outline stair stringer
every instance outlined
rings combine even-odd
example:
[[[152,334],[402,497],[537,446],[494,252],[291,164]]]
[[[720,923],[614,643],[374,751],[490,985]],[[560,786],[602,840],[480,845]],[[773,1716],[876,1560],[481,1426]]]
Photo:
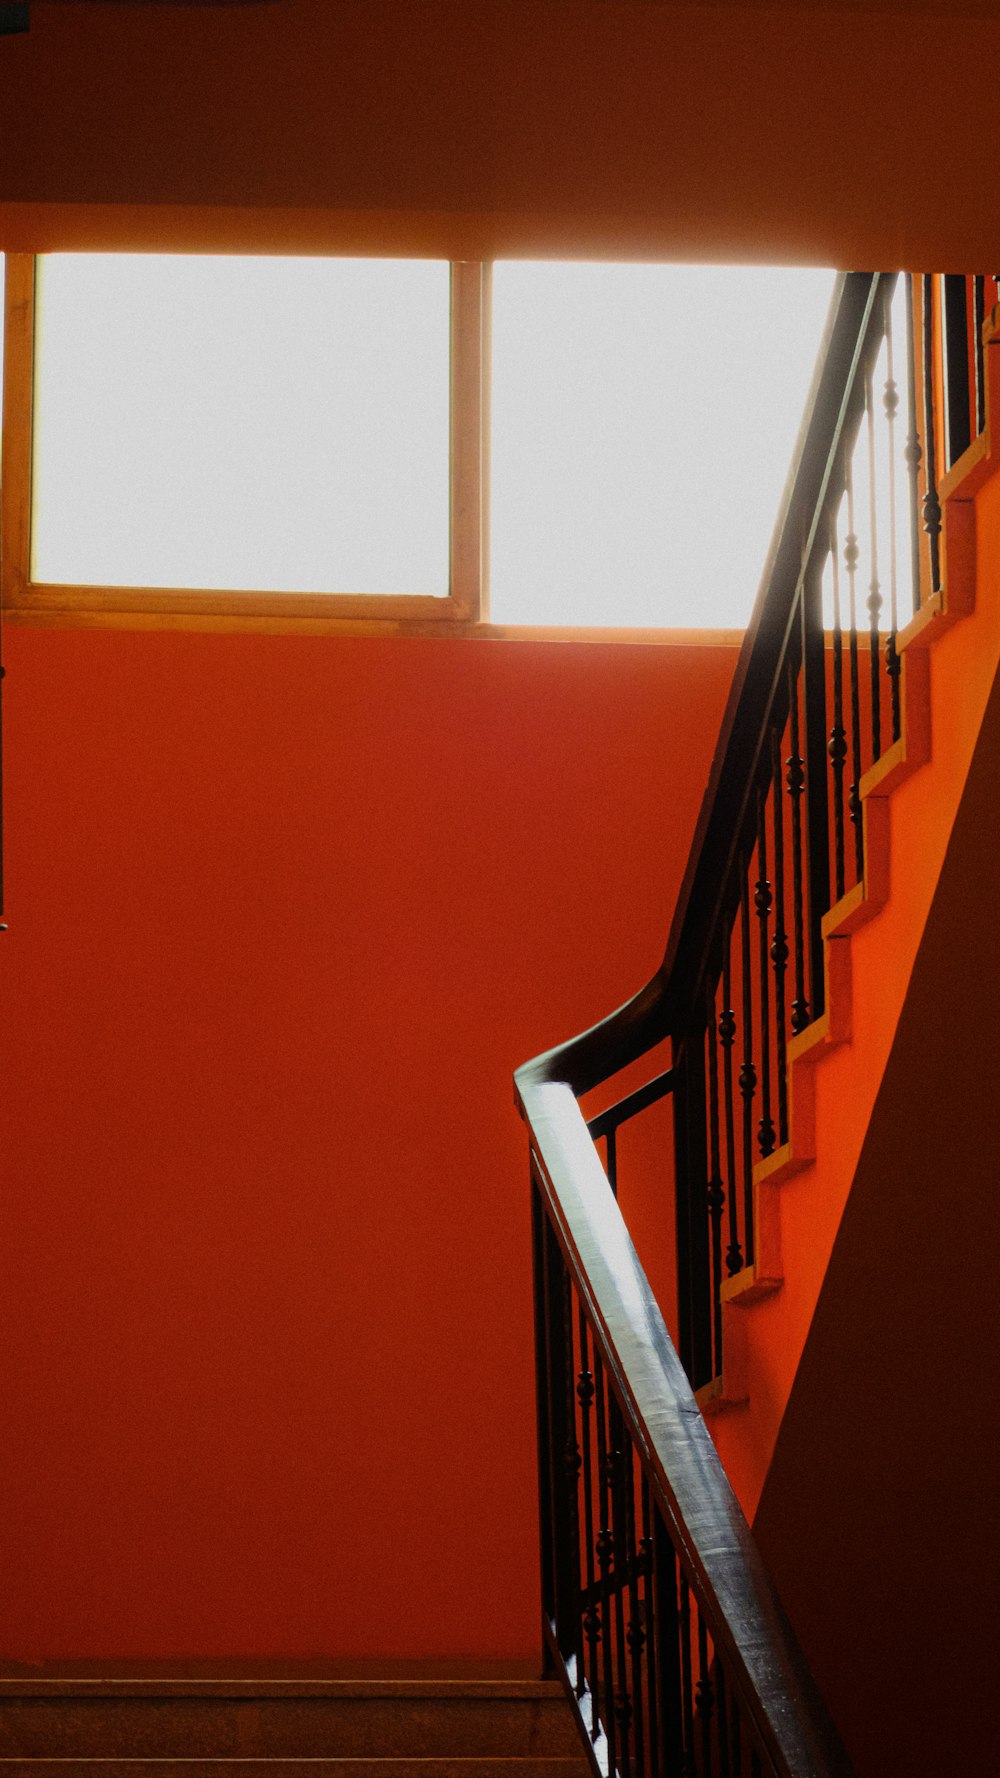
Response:
[[[723,1376],[698,1395],[727,1473],[749,1519],[753,1517],[864,1141],[1000,657],[1000,311],[995,311],[986,334],[987,426],[940,485],[942,588],[900,636],[902,734],[860,783],[865,847],[865,879],[832,908],[824,921],[825,1012],[789,1044],[789,1142],[754,1170],[755,1261],[723,1286]],[[928,1041],[929,1091],[934,1048]]]

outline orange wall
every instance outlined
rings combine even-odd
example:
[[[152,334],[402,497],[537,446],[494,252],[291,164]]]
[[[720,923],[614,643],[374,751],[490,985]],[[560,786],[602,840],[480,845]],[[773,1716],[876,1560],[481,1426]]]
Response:
[[[8,628],[5,720],[10,931],[0,939],[3,1216],[2,1653],[19,1658],[339,1654],[529,1656],[537,1647],[526,1149],[511,1105],[513,1065],[610,1010],[657,965],[733,663],[732,649],[204,635]]]
[[[237,6],[54,4],[33,0],[31,33],[0,43],[0,245],[157,242],[433,249],[453,256],[562,250],[981,270],[995,254],[995,202],[983,149],[982,119],[993,114],[1000,27],[986,0],[845,0],[832,4],[678,6],[661,0],[313,0]],[[68,213],[73,206],[165,206],[160,216]]]

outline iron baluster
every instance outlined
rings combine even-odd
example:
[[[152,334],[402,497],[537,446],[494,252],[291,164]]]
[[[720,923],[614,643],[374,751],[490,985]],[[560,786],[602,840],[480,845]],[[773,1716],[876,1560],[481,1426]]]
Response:
[[[676,1556],[660,1512],[654,1501],[652,1511],[653,1606],[653,1635],[655,1647],[654,1682],[659,1758],[656,1768],[657,1778],[674,1778],[685,1769],[685,1713],[684,1674]]]
[[[640,1778],[645,1778],[644,1704],[642,1674],[646,1635],[643,1598],[640,1588],[641,1562],[636,1538],[635,1509],[635,1480],[631,1437],[623,1437],[622,1487],[624,1507],[624,1527],[629,1593],[626,1637],[630,1658],[631,1698],[631,1726],[636,1770]]]
[[[616,1640],[616,1686],[614,1706],[619,1754],[619,1769],[623,1778],[630,1778],[632,1703],[629,1687],[629,1673],[626,1649],[625,1593],[629,1571],[623,1493],[625,1435],[621,1414],[609,1384],[608,1391],[608,1415],[609,1443],[607,1458],[613,1541],[613,1585]]]
[[[587,1676],[591,1693],[591,1739],[596,1740],[599,1730],[599,1669],[598,1652],[602,1629],[600,1608],[595,1585],[595,1548],[593,1503],[592,1416],[595,1389],[594,1378],[589,1366],[588,1330],[583,1307],[578,1309],[579,1323],[580,1367],[576,1393],[580,1406],[583,1467],[585,1568],[587,1602],[582,1621],[587,1649]]]
[[[677,1231],[678,1309],[682,1361],[696,1388],[712,1379],[712,1315],[709,1219],[706,1202],[708,1176],[705,1037],[704,1021],[694,1013],[679,1058],[674,1063],[675,1214]]]
[[[805,730],[805,757],[808,830],[808,896],[807,903],[810,995],[810,1018],[817,1019],[823,1011],[825,1000],[823,918],[830,904],[826,655],[822,605],[821,546],[818,542],[805,569],[800,596],[800,612],[802,631],[802,689]]]
[[[900,659],[896,645],[898,626],[897,554],[896,541],[897,505],[895,462],[895,423],[900,401],[894,371],[891,294],[887,294],[885,305],[885,335],[887,362],[887,374],[883,399],[888,435],[889,574],[890,588],[890,622],[885,644],[885,661],[890,690],[892,740],[898,741],[901,734],[900,689]]]
[[[859,549],[854,523],[853,470],[849,459],[846,465],[847,519],[848,528],[844,553],[849,589],[849,638],[851,699],[852,779],[849,795],[850,816],[854,827],[856,872],[858,882],[863,878],[863,834],[861,814],[860,783],[862,768],[860,708],[860,690],[856,599],[856,578]]]
[[[743,1256],[738,1235],[736,1177],[736,1146],[733,1071],[733,1048],[736,1031],[736,1015],[731,1003],[731,942],[727,935],[723,957],[722,992],[723,1005],[718,1024],[719,1037],[723,1052],[723,1064],[729,1238],[726,1255],[727,1273],[732,1278],[743,1266]]]
[[[713,1766],[712,1752],[713,1732],[713,1719],[715,1708],[715,1694],[709,1661],[708,1639],[704,1616],[696,1604],[699,1675],[695,1693],[695,1706],[701,1729],[702,1761],[700,1778],[711,1778]]]
[[[725,1192],[721,1177],[720,1150],[718,1060],[718,1037],[714,989],[710,987],[707,996],[707,1031],[709,1072],[709,1178],[706,1196],[710,1221],[714,1351],[714,1375],[721,1375],[722,1333],[721,1288],[722,1262],[722,1220],[725,1201]]]
[[[794,1034],[803,1030],[808,1022],[808,1004],[805,994],[803,900],[803,868],[801,800],[805,784],[804,764],[800,751],[798,677],[794,660],[789,662],[790,751],[787,763],[787,786],[792,812],[793,914],[795,994],[791,1009],[791,1024]]]
[[[925,490],[922,509],[923,527],[929,541],[930,561],[930,589],[932,596],[940,593],[940,536],[942,515],[936,480],[936,448],[933,379],[933,275],[925,274],[922,278],[922,367],[925,461]]]
[[[941,280],[942,344],[946,446],[948,468],[952,468],[971,443],[971,420],[969,390],[969,332],[967,280],[965,274],[943,274]]]
[[[785,982],[789,950],[785,923],[784,799],[781,772],[781,736],[776,724],[771,732],[772,800],[774,827],[775,892],[775,918],[771,949],[771,957],[775,981],[775,1005],[778,1124],[778,1142],[783,1146],[788,1140],[788,1106]]]
[[[536,1375],[537,1436],[539,1462],[539,1521],[542,1609],[545,1620],[552,1622],[555,1616],[553,1477],[551,1449],[550,1378],[547,1291],[547,1237],[548,1222],[539,1188],[532,1173],[531,1192],[533,1236],[532,1246]],[[549,1666],[548,1646],[545,1642],[545,1662]]]
[[[574,1351],[573,1309],[571,1280],[566,1266],[561,1264],[563,1324],[563,1350],[565,1361],[565,1385],[567,1408],[564,1459],[567,1517],[568,1560],[567,1564],[568,1578],[572,1588],[570,1629],[575,1656],[579,1688],[583,1679],[583,1643],[580,1577],[580,1513],[579,1496],[582,1458],[578,1435],[576,1385],[577,1369]]]
[[[872,759],[877,761],[881,754],[881,700],[879,626],[882,601],[878,571],[877,509],[873,371],[865,379],[865,407],[868,465],[870,573],[867,607],[869,616]]]
[[[757,1074],[753,1058],[753,1024],[749,892],[749,860],[744,860],[740,866],[741,897],[740,902],[742,984],[742,1020],[743,1060],[739,1075],[739,1085],[743,1103],[743,1184],[744,1248],[746,1265],[752,1265],[754,1255],[753,1214],[753,1110],[757,1081]]]
[[[690,1614],[690,1587],[682,1566],[680,1572],[680,1611],[681,1687],[683,1718],[684,1749],[681,1768],[686,1778],[694,1778],[696,1767],[694,1728],[694,1690]]]
[[[759,924],[761,1100],[761,1115],[758,1127],[758,1142],[761,1154],[765,1159],[773,1152],[775,1145],[775,1127],[771,1113],[769,937],[769,918],[773,900],[773,895],[767,872],[767,851],[765,818],[766,784],[758,790],[758,819],[757,828],[758,876],[755,888],[754,903]]]
[[[730,1743],[730,1722],[728,1692],[725,1670],[721,1661],[716,1664],[717,1722],[720,1778],[733,1778]]]
[[[921,603],[919,490],[920,468],[923,454],[917,425],[916,410],[916,372],[914,334],[914,307],[915,295],[912,274],[905,274],[906,307],[907,385],[907,440],[904,456],[908,471],[909,487],[912,599],[914,613]]]
[[[985,275],[975,275],[972,280],[973,294],[974,359],[976,436],[981,435],[985,429],[985,372],[983,330],[985,319]]]
[[[837,526],[836,513],[831,512],[830,556],[832,572],[833,630],[833,719],[828,748],[833,778],[835,893],[837,901],[843,896],[845,889],[844,771],[847,753],[846,732],[843,719],[843,660]]]
[[[553,1619],[560,1653],[580,1655],[580,1639],[576,1622],[579,1609],[579,1527],[574,1548],[574,1506],[569,1484],[568,1462],[575,1424],[573,1361],[569,1309],[569,1279],[554,1230],[546,1216],[545,1231],[548,1347],[551,1489],[553,1525]]]
[[[640,1550],[644,1580],[642,1618],[645,1634],[645,1656],[648,1742],[650,1778],[660,1778],[664,1757],[660,1739],[658,1678],[661,1658],[656,1606],[656,1571],[649,1484],[645,1470],[640,1462],[640,1504],[642,1531]]]
[[[611,1591],[614,1554],[614,1538],[610,1522],[608,1478],[608,1446],[604,1371],[602,1361],[594,1348],[594,1367],[596,1391],[595,1404],[597,1435],[599,1515],[600,1527],[596,1543],[596,1551],[599,1564],[603,1630],[603,1685],[605,1701],[603,1724],[608,1746],[609,1774],[617,1770],[617,1737],[614,1705],[616,1694],[613,1645]]]

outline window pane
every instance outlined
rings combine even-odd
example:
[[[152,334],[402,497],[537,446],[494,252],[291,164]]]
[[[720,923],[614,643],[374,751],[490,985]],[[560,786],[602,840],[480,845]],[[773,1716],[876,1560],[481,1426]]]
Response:
[[[32,576],[37,581],[104,585],[447,595],[449,574],[449,270],[447,262],[216,257],[57,255],[39,260]]]
[[[756,593],[821,337],[835,274],[826,270],[506,262],[494,269],[493,432],[491,515],[491,616],[498,622],[702,627],[745,625]]]

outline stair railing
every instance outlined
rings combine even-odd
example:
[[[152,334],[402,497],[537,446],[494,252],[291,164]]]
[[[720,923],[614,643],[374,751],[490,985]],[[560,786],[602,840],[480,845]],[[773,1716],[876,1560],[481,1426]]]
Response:
[[[663,1322],[570,1089],[560,1082],[524,1082],[524,1109],[531,1120],[543,1628],[548,1665],[565,1683],[595,1774],[613,1778],[849,1778],[850,1767],[766,1575]]]
[[[987,280],[845,273],[838,280],[759,596],[746,633],[663,963],[645,989],[603,1022],[517,1071],[517,1097],[530,1132],[534,1218],[544,1636],[551,1660],[572,1694],[596,1772],[625,1778],[831,1774],[849,1769],[759,1562],[697,1408],[721,1384],[724,1297],[769,1283],[758,1274],[753,1169],[789,1144],[788,1053],[793,1040],[825,1012],[824,921],[834,905],[865,892],[864,776],[901,740],[900,629],[941,592],[939,480],[983,427],[981,341]],[[619,1131],[626,1123],[669,1095],[673,1104],[673,1167],[678,1263],[679,1362],[616,1206]],[[670,1064],[586,1121],[577,1101],[667,1042]]]

